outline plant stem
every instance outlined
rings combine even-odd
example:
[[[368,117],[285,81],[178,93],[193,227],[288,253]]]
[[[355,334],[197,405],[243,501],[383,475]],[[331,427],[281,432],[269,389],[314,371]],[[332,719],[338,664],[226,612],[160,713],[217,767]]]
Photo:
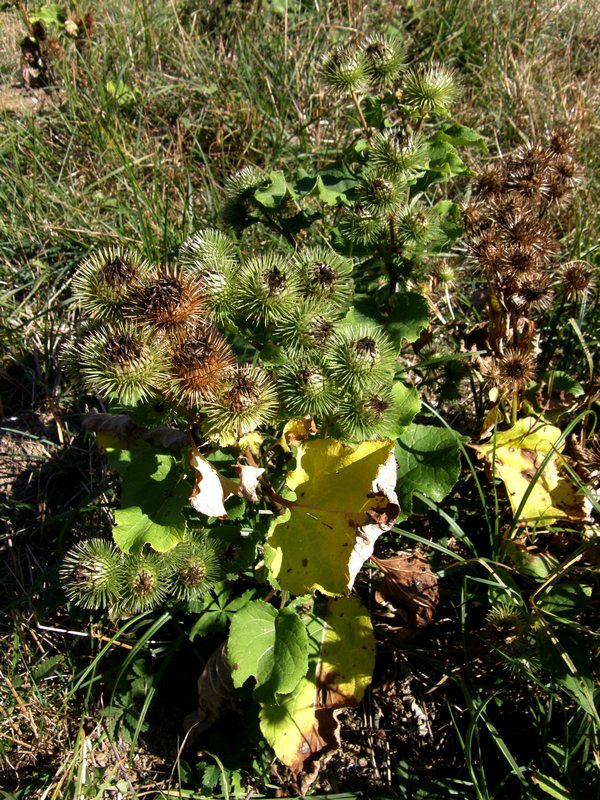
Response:
[[[515,391],[512,396],[511,409],[511,422],[513,426],[516,424],[519,405],[519,399],[518,392]]]
[[[370,137],[370,129],[365,118],[361,108],[359,99],[355,91],[351,89],[351,95],[352,99],[357,111],[361,125],[365,133]]]
[[[427,115],[424,112],[420,117],[415,128],[414,129],[414,135],[417,136],[421,131],[425,121]]]

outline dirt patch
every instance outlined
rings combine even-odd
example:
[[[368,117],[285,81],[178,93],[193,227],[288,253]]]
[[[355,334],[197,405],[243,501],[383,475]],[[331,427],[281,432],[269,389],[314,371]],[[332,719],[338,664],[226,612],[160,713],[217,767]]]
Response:
[[[38,494],[32,481],[33,475],[40,464],[50,458],[49,448],[53,446],[51,439],[54,427],[52,417],[26,412],[19,416],[6,419],[0,430],[0,503],[10,503],[15,505],[32,503]]]
[[[52,102],[50,97],[44,90],[32,90],[16,86],[0,86],[0,113],[5,112],[21,114],[37,113],[48,106]]]
[[[0,429],[0,502],[26,502],[32,497],[27,475],[50,457],[49,447],[53,446],[51,439],[54,427],[52,417],[26,412],[20,416],[7,418]]]

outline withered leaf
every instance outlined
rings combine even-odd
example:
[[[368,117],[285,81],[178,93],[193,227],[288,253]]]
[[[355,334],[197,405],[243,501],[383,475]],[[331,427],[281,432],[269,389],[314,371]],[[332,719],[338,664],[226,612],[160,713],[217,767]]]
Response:
[[[189,732],[189,737],[192,741],[212,726],[226,709],[233,708],[234,687],[231,672],[231,668],[227,654],[227,642],[224,643],[214,651],[209,658],[201,675],[198,680],[198,694],[199,702],[197,710],[184,719],[184,729]]]
[[[240,479],[239,484],[225,476],[221,475],[210,462],[201,455],[199,449],[193,448],[190,454],[189,462],[195,473],[195,484],[190,500],[193,507],[199,512],[208,516],[221,517],[227,517],[227,512],[223,503],[231,496],[239,496],[252,502],[258,502],[257,488],[264,469],[248,465],[235,465],[231,468],[237,473]]]
[[[439,598],[437,577],[431,570],[427,556],[417,549],[411,553],[399,553],[388,559],[371,558],[384,574],[383,579],[375,593],[377,603],[397,609],[401,609],[407,614],[407,625],[397,633],[398,638],[404,641],[412,639],[424,628],[432,622]]]
[[[158,449],[179,455],[188,442],[187,433],[164,426],[153,429],[146,429],[139,425],[127,414],[114,414],[91,412],[83,416],[82,425],[84,429],[114,438],[113,446],[120,449],[131,449],[144,442]]]

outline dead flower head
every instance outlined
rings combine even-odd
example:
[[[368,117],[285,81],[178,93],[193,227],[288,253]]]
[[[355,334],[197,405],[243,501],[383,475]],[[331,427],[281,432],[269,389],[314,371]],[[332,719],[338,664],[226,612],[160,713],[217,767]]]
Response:
[[[587,262],[580,260],[574,260],[564,265],[561,270],[561,283],[564,289],[566,296],[569,300],[577,301],[583,299],[587,291],[594,287],[595,283],[595,275]]]
[[[507,348],[502,356],[494,356],[482,362],[480,367],[483,375],[487,382],[501,390],[511,394],[522,391],[527,388],[535,375],[536,365],[536,360],[534,355],[522,348]]]

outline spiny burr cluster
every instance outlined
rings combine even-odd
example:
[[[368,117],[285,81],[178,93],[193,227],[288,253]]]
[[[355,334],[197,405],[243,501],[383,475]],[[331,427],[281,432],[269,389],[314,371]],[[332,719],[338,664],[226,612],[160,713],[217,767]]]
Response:
[[[546,143],[520,147],[480,173],[476,182],[472,200],[463,210],[467,244],[472,264],[484,274],[488,290],[488,344],[493,356],[483,367],[490,383],[510,393],[523,391],[534,377],[539,335],[535,319],[552,306],[556,289],[557,259],[558,245],[551,219],[551,212],[566,207],[578,180],[579,170],[574,153],[575,139],[564,131],[556,131],[550,135]],[[561,291],[571,298],[581,295],[590,285],[591,273],[582,262],[572,262],[559,268]]]
[[[223,560],[220,545],[209,537],[192,537],[184,540],[166,554],[149,551],[128,554],[120,551],[113,543],[103,539],[91,539],[75,545],[66,556],[60,569],[61,579],[68,598],[82,607],[91,609],[110,608],[115,615],[126,616],[136,614],[157,606],[170,596],[182,600],[197,600],[207,593],[223,576]]]
[[[233,241],[220,231],[204,230],[191,237],[183,246],[179,264],[170,268],[155,266],[121,248],[106,248],[85,259],[73,281],[75,294],[89,318],[83,336],[70,347],[65,360],[78,369],[86,389],[126,406],[160,399],[203,430],[208,439],[223,441],[239,438],[260,427],[299,416],[313,416],[337,426],[336,433],[350,440],[387,436],[397,411],[391,389],[396,363],[396,347],[376,324],[354,324],[344,319],[353,294],[352,261],[325,247],[309,247],[286,256],[277,252],[256,253],[246,259],[239,257]],[[250,343],[258,341],[254,363],[241,363],[222,331],[228,331]],[[259,365],[263,346],[268,341],[272,352],[267,368]]]

